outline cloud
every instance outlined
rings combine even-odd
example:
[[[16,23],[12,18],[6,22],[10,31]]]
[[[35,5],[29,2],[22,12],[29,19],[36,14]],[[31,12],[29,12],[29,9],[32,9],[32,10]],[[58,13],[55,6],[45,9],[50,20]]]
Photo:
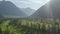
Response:
[[[16,6],[21,7],[28,7],[36,9],[40,8],[40,7],[49,1],[50,0],[6,0],[9,1],[13,2]]]
[[[22,1],[30,1],[28,0],[19,0]]]
[[[30,2],[37,3],[41,3],[41,1],[37,0],[29,0]]]
[[[17,6],[22,7],[29,7],[34,9],[38,9],[39,8],[43,5],[49,1],[47,0],[14,0],[16,1],[10,0],[13,1]]]
[[[30,0],[30,2],[37,3],[45,3],[49,1],[50,0]]]
[[[21,1],[30,1],[28,0],[18,0]]]

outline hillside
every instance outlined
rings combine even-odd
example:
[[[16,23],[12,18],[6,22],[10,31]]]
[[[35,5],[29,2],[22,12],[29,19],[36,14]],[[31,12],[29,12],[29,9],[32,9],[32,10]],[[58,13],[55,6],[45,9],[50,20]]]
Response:
[[[51,0],[51,1],[47,3],[38,9],[32,16],[34,18],[60,18],[60,3],[59,5],[60,1],[60,0]]]
[[[15,5],[11,2],[9,1],[0,1],[0,14],[6,16],[18,16],[25,17],[27,15]]]

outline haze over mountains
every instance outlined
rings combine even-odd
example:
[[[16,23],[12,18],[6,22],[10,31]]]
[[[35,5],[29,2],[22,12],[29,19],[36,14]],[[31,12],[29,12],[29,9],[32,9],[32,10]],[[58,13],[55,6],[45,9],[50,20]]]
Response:
[[[31,17],[33,17],[33,18],[60,18],[60,0],[52,0],[38,9],[37,11],[28,7],[27,8],[18,8],[16,5],[9,1],[5,1],[6,0],[0,1],[0,15],[3,15],[3,16],[20,16],[20,17],[26,17],[26,16],[30,16],[31,15]],[[35,11],[36,11],[36,12]],[[35,13],[34,12],[35,12]],[[34,13],[34,14],[33,14]]]
[[[29,7],[25,8],[20,8],[23,12],[27,14],[27,16],[31,16],[36,10]]]
[[[0,1],[0,15],[7,16],[19,16],[23,17],[28,16],[21,10],[19,9],[21,8],[19,8],[12,3],[13,2],[2,0],[4,1]]]
[[[32,16],[34,18],[60,18],[60,0],[50,0],[50,2],[48,2],[48,3],[44,5],[35,12]]]

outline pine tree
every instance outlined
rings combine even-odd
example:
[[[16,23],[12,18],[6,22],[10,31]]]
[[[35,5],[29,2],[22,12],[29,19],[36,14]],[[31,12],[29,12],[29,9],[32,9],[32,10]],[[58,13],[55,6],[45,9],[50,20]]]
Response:
[[[2,34],[2,31],[0,27],[0,34]]]

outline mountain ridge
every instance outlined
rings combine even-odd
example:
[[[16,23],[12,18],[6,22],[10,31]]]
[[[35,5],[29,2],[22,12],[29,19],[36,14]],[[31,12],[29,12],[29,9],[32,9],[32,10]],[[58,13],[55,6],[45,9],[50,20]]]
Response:
[[[10,16],[8,15],[15,16],[20,16],[25,17],[26,15],[23,11],[16,6],[16,5],[9,1],[0,1],[0,13],[1,15],[5,15]]]
[[[51,0],[51,1],[47,3],[38,9],[31,17],[36,18],[60,18],[60,3],[59,5],[60,1],[60,0]]]

